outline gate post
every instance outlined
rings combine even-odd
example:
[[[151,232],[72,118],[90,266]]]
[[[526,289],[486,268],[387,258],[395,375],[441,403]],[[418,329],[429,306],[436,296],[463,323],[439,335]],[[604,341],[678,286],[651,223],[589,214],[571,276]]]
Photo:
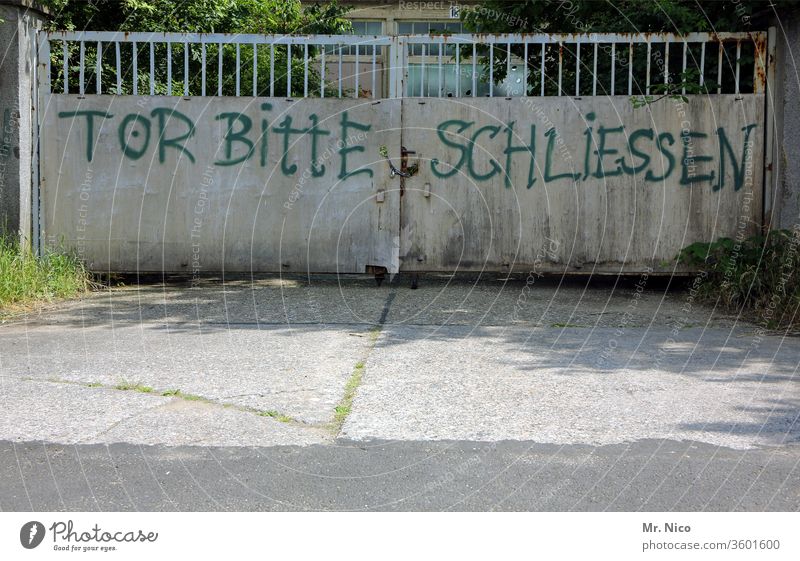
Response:
[[[0,235],[19,240],[22,245],[30,246],[33,224],[32,218],[33,194],[36,190],[33,185],[34,154],[36,150],[34,139],[37,119],[32,115],[33,107],[39,105],[35,100],[36,53],[37,49],[36,34],[47,18],[43,8],[28,0],[0,0],[0,78]]]
[[[405,37],[395,35],[391,37],[391,42],[389,50],[389,98],[404,98],[407,66],[407,45]]]

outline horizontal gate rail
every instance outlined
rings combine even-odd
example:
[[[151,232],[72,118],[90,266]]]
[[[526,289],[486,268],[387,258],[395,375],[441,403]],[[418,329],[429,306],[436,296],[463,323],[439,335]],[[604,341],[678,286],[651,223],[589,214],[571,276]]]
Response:
[[[48,62],[39,79],[43,92],[109,95],[133,95],[375,98],[396,97],[484,97],[642,95],[709,93],[734,94],[763,93],[766,82],[766,32],[711,33],[557,34],[477,34],[376,36],[362,35],[286,35],[65,31],[40,34],[40,58]]]

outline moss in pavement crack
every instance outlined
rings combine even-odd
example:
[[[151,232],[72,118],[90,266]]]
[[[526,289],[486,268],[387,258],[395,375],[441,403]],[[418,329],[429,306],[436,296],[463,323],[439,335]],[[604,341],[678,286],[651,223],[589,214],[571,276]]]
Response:
[[[334,416],[331,426],[332,432],[337,435],[341,430],[352,409],[352,405],[357,391],[361,384],[366,370],[366,361],[376,344],[382,330],[382,326],[378,326],[370,330],[369,337],[369,345],[362,359],[355,366],[345,386],[344,395],[334,410]]]
[[[199,395],[186,393],[178,389],[158,391],[151,387],[135,382],[122,381],[112,386],[109,386],[99,382],[77,382],[51,377],[48,382],[76,385],[92,388],[112,389],[120,391],[131,391],[165,397],[171,397],[187,401],[200,402],[225,408],[229,408],[266,417],[270,417],[282,423],[289,423],[307,426],[316,426],[304,423],[295,419],[290,416],[275,410],[264,410],[228,403],[221,403]]]

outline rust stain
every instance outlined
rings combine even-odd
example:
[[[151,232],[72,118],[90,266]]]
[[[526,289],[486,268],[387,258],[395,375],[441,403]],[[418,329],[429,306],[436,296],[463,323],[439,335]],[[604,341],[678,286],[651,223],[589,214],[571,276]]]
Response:
[[[754,34],[750,33],[749,35],[754,45],[755,70],[756,72],[754,91],[757,92],[765,91],[767,80],[767,70],[766,65],[772,62],[766,60],[766,37],[762,34]]]

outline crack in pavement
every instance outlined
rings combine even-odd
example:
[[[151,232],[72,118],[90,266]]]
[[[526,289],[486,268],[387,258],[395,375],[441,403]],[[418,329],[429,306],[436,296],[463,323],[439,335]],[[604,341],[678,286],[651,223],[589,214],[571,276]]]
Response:
[[[345,392],[342,398],[334,409],[333,419],[330,425],[334,438],[339,438],[343,427],[348,417],[352,412],[352,408],[358,389],[363,383],[363,378],[366,373],[366,364],[376,345],[387,319],[392,304],[397,294],[397,288],[392,286],[383,307],[377,326],[370,333],[370,342],[360,359],[354,366],[345,388]]]
[[[82,438],[75,444],[84,444],[91,443],[102,436],[109,433],[111,431],[122,424],[146,413],[148,413],[159,408],[165,407],[170,404],[173,400],[168,401],[163,403],[159,403],[149,407],[144,408],[114,422],[109,426],[93,435]]]

